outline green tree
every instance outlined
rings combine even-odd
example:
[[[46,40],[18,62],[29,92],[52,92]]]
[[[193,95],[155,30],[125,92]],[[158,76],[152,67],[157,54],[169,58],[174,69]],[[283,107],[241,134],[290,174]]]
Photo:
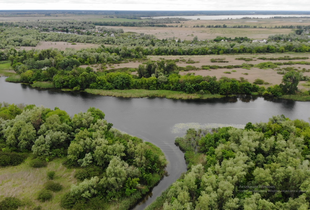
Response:
[[[292,71],[294,70],[290,71],[283,76],[282,83],[280,86],[285,94],[294,94],[298,89],[297,87],[300,80],[302,76],[302,74],[296,71]]]

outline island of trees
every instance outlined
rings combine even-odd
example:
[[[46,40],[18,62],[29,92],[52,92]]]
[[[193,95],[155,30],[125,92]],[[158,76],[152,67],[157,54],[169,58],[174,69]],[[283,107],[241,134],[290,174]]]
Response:
[[[231,127],[226,127],[210,130],[201,130],[189,129],[184,137],[177,138],[175,142],[185,154],[189,170],[151,205],[147,209],[154,209],[177,210],[185,209],[206,210],[210,209],[214,210],[241,209],[268,209],[272,210],[281,209],[309,209],[309,186],[310,177],[309,168],[310,124],[302,120],[291,120],[282,115],[273,117],[266,123],[247,124],[243,130]]]
[[[59,191],[66,191],[59,202],[55,201],[51,205],[56,209],[62,207],[66,209],[97,209],[102,207],[120,209],[128,209],[133,206],[160,181],[164,174],[167,162],[164,155],[160,149],[152,144],[114,129],[112,124],[104,120],[105,115],[101,110],[91,107],[84,113],[79,113],[71,117],[64,111],[56,107],[54,110],[42,107],[37,107],[33,105],[21,106],[4,103],[0,105],[0,167],[6,167],[24,165],[21,170],[37,170],[29,168],[41,168],[59,159],[63,162],[63,167],[76,169],[74,175],[76,182],[68,190],[62,187],[61,183],[49,181],[42,186],[32,186],[35,188],[40,187],[44,188],[33,195],[32,201],[27,201],[20,197],[8,197],[0,202],[0,209],[15,209],[19,206],[33,206],[36,200],[43,202],[51,199]],[[50,171],[47,175],[50,180],[57,176],[54,171]]]

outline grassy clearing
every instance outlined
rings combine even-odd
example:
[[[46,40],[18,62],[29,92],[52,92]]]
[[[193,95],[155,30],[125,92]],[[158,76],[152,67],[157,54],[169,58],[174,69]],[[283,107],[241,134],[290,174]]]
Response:
[[[54,84],[51,82],[34,82],[31,86],[35,88],[45,89],[49,89],[54,88]]]
[[[9,61],[0,61],[0,76],[11,76],[15,74],[15,72],[14,72],[12,67],[11,66]]]
[[[279,98],[283,99],[287,99],[297,101],[310,101],[310,95],[284,95]]]
[[[107,90],[89,89],[84,90],[88,93],[89,93],[97,95],[110,96],[116,97],[131,98],[140,98],[149,97],[151,98],[155,97],[173,99],[181,99],[185,100],[202,99],[221,98],[224,96],[218,95],[214,95],[208,94],[210,95],[204,94],[206,95],[196,94],[187,94],[183,92],[178,91],[160,90],[148,90],[140,89],[120,90]]]
[[[13,75],[7,78],[6,79],[5,81],[8,82],[20,83],[21,81],[21,76],[19,75]]]
[[[69,191],[72,184],[78,183],[74,177],[75,169],[68,169],[62,165],[63,159],[56,159],[48,163],[47,167],[41,168],[34,168],[30,167],[29,163],[32,158],[28,158],[25,162],[20,165],[16,166],[8,167],[4,167],[0,168],[0,201],[5,197],[14,196],[23,200],[26,205],[24,209],[32,209],[37,206],[41,206],[43,210],[44,209],[55,210],[61,209],[59,205],[61,199],[64,194]],[[53,198],[51,201],[43,202],[43,203],[37,200],[36,199],[40,190],[44,189],[44,184],[49,180],[47,174],[48,171],[55,171],[56,173],[54,181],[59,183],[64,187],[61,191],[53,194]]]

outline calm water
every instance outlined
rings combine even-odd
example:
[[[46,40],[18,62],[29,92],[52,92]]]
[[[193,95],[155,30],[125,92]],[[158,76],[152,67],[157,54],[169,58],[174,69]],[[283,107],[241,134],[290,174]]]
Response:
[[[201,16],[165,16],[151,17],[154,19],[173,18],[181,18],[193,20],[197,20],[198,18],[201,20],[215,20],[234,19],[241,19],[245,17],[248,18],[263,18],[282,17],[301,17],[299,18],[305,17],[309,18],[310,16],[310,15],[214,15],[206,16],[208,15],[205,15]]]
[[[183,153],[174,145],[174,141],[177,136],[183,136],[187,128],[192,127],[220,125],[233,125],[240,126],[250,122],[266,122],[271,116],[283,114],[292,119],[302,119],[307,121],[310,116],[309,108],[310,102],[301,102],[285,101],[273,102],[267,101],[262,98],[258,98],[254,101],[246,98],[241,100],[239,99],[221,100],[199,101],[186,101],[156,98],[154,99],[143,98],[135,99],[127,99],[110,97],[98,96],[82,93],[63,92],[48,90],[37,90],[24,85],[5,82],[5,77],[0,77],[0,102],[32,104],[41,105],[51,108],[58,107],[66,111],[71,115],[80,112],[85,112],[90,107],[95,107],[103,110],[106,115],[106,120],[114,124],[114,127],[131,135],[137,136],[158,146],[163,150],[169,162],[167,169],[169,176],[165,177],[153,190],[151,195],[146,202],[137,206],[136,209],[143,209],[153,201],[186,170]]]

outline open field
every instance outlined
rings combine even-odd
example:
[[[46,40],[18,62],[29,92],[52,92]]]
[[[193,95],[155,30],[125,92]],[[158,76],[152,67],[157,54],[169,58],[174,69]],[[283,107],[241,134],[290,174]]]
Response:
[[[182,71],[179,74],[184,75],[190,73],[194,73],[195,75],[210,76],[214,76],[218,78],[225,77],[239,79],[242,77],[252,83],[257,79],[261,79],[270,84],[266,85],[266,87],[273,85],[280,84],[284,75],[278,74],[276,70],[272,69],[260,69],[256,67],[251,68],[250,70],[241,68],[225,69],[226,68],[220,69],[202,70],[202,65],[216,65],[220,66],[233,65],[241,65],[244,63],[253,64],[257,64],[265,62],[268,62],[268,60],[261,60],[257,57],[274,57],[272,58],[288,56],[293,57],[309,57],[308,59],[302,60],[293,60],[296,61],[305,61],[310,62],[310,53],[286,53],[284,54],[249,54],[227,55],[212,55],[190,56],[148,56],[149,59],[155,61],[163,59],[169,60],[168,59],[174,60],[178,59],[180,60],[185,59],[186,61],[190,59],[197,63],[188,64],[185,62],[176,62],[179,67],[193,66],[199,69],[198,70]],[[128,63],[115,64],[112,66],[116,69],[121,68],[137,68],[143,62],[130,62]],[[310,69],[310,65],[299,65],[283,65],[278,67],[280,68],[293,67],[299,69],[305,68],[306,70]],[[217,59],[224,59],[229,63],[212,63],[211,60],[212,58]],[[299,89],[305,89],[309,90],[310,86],[302,85],[306,82],[300,82]],[[252,58],[254,61],[235,60],[241,57],[248,58]],[[303,75],[306,76],[310,76],[310,72],[304,72]],[[279,60],[277,61],[270,61],[273,62],[288,62],[284,60]],[[108,69],[114,69],[109,67]],[[136,74],[135,72],[132,74]]]
[[[301,25],[309,25],[310,23],[310,18],[279,18],[269,19],[263,18],[261,19],[241,19],[211,20],[195,20],[183,21],[178,25],[182,25],[185,27],[191,27],[199,25],[199,26],[204,25],[222,25],[224,24],[228,26],[245,25],[261,27],[272,27],[286,25],[294,25],[292,26]],[[173,25],[177,25],[175,24],[170,24]]]
[[[173,38],[173,37],[178,38],[182,40],[192,40],[196,35],[199,40],[212,39],[216,38],[218,36],[224,36],[233,38],[238,37],[246,37],[254,39],[261,39],[268,38],[268,36],[278,34],[288,34],[293,31],[290,29],[268,29],[262,28],[264,29],[258,28],[257,29],[251,28],[193,28],[184,28],[156,27],[128,27],[110,26],[106,26],[106,28],[122,29],[126,32],[144,33],[145,34],[153,35],[160,39]]]
[[[41,168],[33,168],[29,166],[30,158],[28,158],[25,162],[20,165],[16,166],[5,167],[1,168],[0,173],[0,199],[4,197],[13,196],[17,197],[26,202],[26,206],[21,209],[32,209],[36,206],[41,206],[42,209],[55,210],[61,209],[59,205],[61,199],[64,194],[70,190],[71,185],[78,183],[74,177],[75,171],[74,169],[68,169],[62,165],[63,159],[57,159],[49,162],[47,167]],[[59,192],[53,194],[54,198],[50,201],[44,202],[43,203],[36,200],[39,191],[43,189],[45,184],[48,180],[47,173],[49,171],[56,171],[54,181],[59,183],[63,185],[63,189]]]
[[[95,48],[99,46],[98,44],[79,43],[77,43],[74,45],[70,44],[72,43],[64,42],[52,42],[42,41],[35,47],[20,47],[20,49],[30,50],[32,49],[36,49],[41,50],[53,48],[61,50],[64,50],[68,48],[74,49],[78,50],[88,48]]]

